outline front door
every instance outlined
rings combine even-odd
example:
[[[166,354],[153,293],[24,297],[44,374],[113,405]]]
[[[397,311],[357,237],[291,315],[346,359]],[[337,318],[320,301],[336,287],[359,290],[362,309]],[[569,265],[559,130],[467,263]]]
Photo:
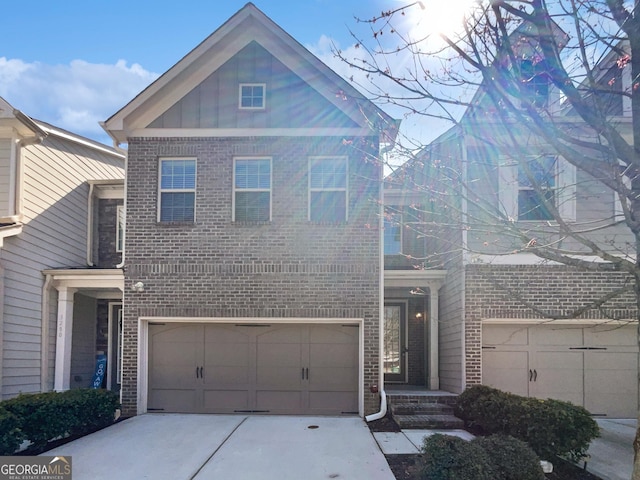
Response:
[[[384,305],[384,376],[385,382],[406,382],[406,352],[407,352],[405,339],[406,317],[406,305],[402,303],[389,303]]]

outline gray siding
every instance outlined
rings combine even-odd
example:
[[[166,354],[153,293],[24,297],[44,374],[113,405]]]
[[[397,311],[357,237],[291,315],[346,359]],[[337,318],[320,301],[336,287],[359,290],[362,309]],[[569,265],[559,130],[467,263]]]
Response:
[[[254,41],[247,46],[157,119],[150,124],[150,128],[262,128],[357,127],[357,124]],[[262,110],[242,110],[238,108],[240,83],[266,83],[266,108]]]
[[[458,393],[462,391],[465,385],[464,376],[465,367],[464,348],[465,335],[464,310],[464,272],[461,261],[447,265],[448,271],[444,286],[440,289],[439,306],[439,367],[440,389],[451,392]]]
[[[12,215],[14,212],[10,212],[10,196],[11,188],[10,184],[11,178],[11,147],[12,139],[0,139],[0,217]]]
[[[123,163],[120,158],[50,135],[42,145],[29,146],[22,150],[24,169],[24,230],[19,236],[6,238],[0,256],[5,274],[2,394],[6,399],[21,392],[35,392],[41,390],[41,374],[45,373],[46,384],[51,385],[52,362],[55,354],[55,345],[49,337],[48,367],[46,372],[41,372],[42,342],[42,297],[43,279],[42,270],[47,269],[86,266],[87,179],[110,179],[123,177]],[[55,317],[49,330],[50,335],[55,334]],[[55,295],[51,295],[52,308],[55,308]]]

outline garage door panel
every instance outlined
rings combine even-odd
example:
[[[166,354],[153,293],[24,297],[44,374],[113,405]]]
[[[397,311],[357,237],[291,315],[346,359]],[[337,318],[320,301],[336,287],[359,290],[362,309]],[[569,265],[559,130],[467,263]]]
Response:
[[[305,409],[305,403],[303,399],[305,395],[303,391],[271,390],[266,391],[256,390],[256,409],[262,411],[268,411],[271,413],[303,413]]]
[[[637,355],[633,353],[596,352],[585,352],[585,407],[592,413],[597,415],[606,414],[611,417],[634,418],[637,414],[636,408],[637,402],[636,384],[637,380]]]
[[[541,325],[530,328],[530,341],[532,346],[567,346],[582,345],[583,341],[583,328],[564,325]]]
[[[309,344],[328,344],[332,345],[341,344],[352,344],[357,341],[358,330],[357,326],[345,326],[341,325],[321,326],[315,325],[310,327],[309,338]]]
[[[267,344],[259,343],[257,347],[257,357],[258,365],[281,366],[302,367],[302,347],[300,343],[269,343]]]
[[[483,345],[528,345],[528,327],[516,326],[491,325],[489,328],[485,327],[483,338]]]
[[[513,351],[504,352],[489,350],[483,350],[483,369],[482,384],[519,395],[528,396],[529,380],[528,374],[529,366],[529,352]]]
[[[203,399],[203,411],[211,413],[232,413],[238,410],[251,410],[251,394],[249,390],[238,389],[234,391],[230,386],[225,389],[217,390],[205,389]]]
[[[536,356],[532,388],[530,392],[538,398],[552,398],[571,402],[578,405],[583,405],[584,398],[583,371],[583,356],[581,352],[545,352]]]
[[[351,413],[358,413],[358,407],[357,392],[349,392],[323,391],[321,392],[309,392],[309,409],[311,414]]]
[[[288,326],[271,326],[269,330],[260,332],[257,336],[257,342],[260,344],[300,344],[307,340],[306,329],[301,328],[301,325],[292,325]]]
[[[193,389],[182,389],[175,388],[171,389],[154,389],[150,392],[148,409],[152,411],[157,410],[168,412],[185,413],[190,413],[195,411],[197,403],[197,392]]]
[[[630,347],[637,348],[637,327],[632,325],[628,325],[616,327],[609,325],[604,326],[597,326],[586,328],[584,336],[585,340],[585,345],[594,346],[603,346]]]
[[[252,382],[250,376],[251,370],[247,367],[219,366],[211,365],[204,368],[203,380],[205,385],[215,385],[219,388],[224,388],[242,385],[247,385]]]
[[[256,383],[258,388],[266,388],[266,386],[270,385],[277,388],[287,387],[291,389],[300,389],[302,384],[302,367],[267,367],[257,366],[257,379]]]

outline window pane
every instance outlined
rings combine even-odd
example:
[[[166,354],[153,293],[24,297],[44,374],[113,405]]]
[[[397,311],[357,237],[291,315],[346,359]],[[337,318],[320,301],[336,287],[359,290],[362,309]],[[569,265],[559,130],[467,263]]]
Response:
[[[270,208],[269,204],[270,200],[270,192],[236,192],[235,201],[235,221],[257,222],[270,220]]]
[[[327,192],[311,192],[310,220],[314,222],[329,222],[333,223],[344,222],[346,219],[346,192],[342,191],[331,191]]]
[[[117,218],[116,247],[116,251],[120,253],[123,249],[124,241],[124,230],[125,222],[124,207],[120,205],[117,209]]]
[[[528,162],[526,166],[529,171],[529,176],[523,165],[519,165],[518,172],[518,182],[521,187],[531,187],[535,185],[541,188],[552,188],[555,186],[556,168],[556,157],[551,156],[547,156],[534,159]]]
[[[242,85],[241,88],[241,107],[248,108],[264,108],[264,87],[261,85]]]
[[[552,220],[553,216],[549,210],[542,204],[542,196],[534,190],[520,190],[518,196],[518,218],[521,220]],[[544,191],[544,197],[553,204],[555,203],[555,195],[553,190]]]
[[[384,219],[384,255],[395,255],[400,254],[402,250],[401,237],[401,225],[396,221]]]
[[[346,175],[347,171],[346,166],[346,159],[324,159],[320,160],[316,160],[312,163],[311,170],[311,177],[310,182],[311,188],[317,189],[338,188],[346,188]]]
[[[384,306],[384,373],[400,373],[401,367],[401,318],[399,306]]]
[[[161,189],[191,189],[195,188],[195,176],[196,164],[195,160],[161,160]]]
[[[261,159],[257,160],[253,159],[247,160],[236,160],[235,167],[235,185],[237,189],[270,189],[270,161],[267,159]]]
[[[161,206],[160,221],[179,222],[190,222],[194,221],[194,213],[195,193],[191,192],[168,192],[170,193],[164,192],[161,195]]]

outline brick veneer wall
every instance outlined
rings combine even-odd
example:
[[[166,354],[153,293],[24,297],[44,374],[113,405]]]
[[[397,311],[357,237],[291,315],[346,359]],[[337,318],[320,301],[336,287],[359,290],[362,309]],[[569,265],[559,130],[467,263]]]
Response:
[[[121,253],[116,251],[116,241],[117,207],[124,204],[123,200],[117,199],[100,199],[98,203],[98,266],[105,268],[112,268],[121,263]]]
[[[467,385],[482,383],[481,361],[482,331],[482,320],[489,318],[532,319],[572,318],[581,319],[611,319],[632,320],[638,318],[633,288],[624,289],[633,285],[633,279],[623,272],[615,271],[605,266],[599,271],[583,271],[567,266],[513,265],[494,266],[496,265],[466,265],[465,318],[466,379]],[[610,296],[608,300],[597,308],[593,303]]]
[[[253,138],[162,139],[156,138],[130,139],[128,165],[127,239],[125,268],[123,376],[123,414],[136,414],[137,382],[137,323],[140,316],[291,318],[364,318],[364,377],[365,415],[378,410],[379,397],[369,392],[369,386],[378,383],[379,258],[380,252],[378,223],[379,169],[367,156],[377,153],[377,139],[373,138],[344,142],[342,138]],[[349,155],[349,222],[337,225],[310,224],[307,219],[308,193],[308,157],[316,155]],[[272,156],[272,221],[258,224],[232,223],[232,168],[234,156]],[[161,157],[197,157],[196,222],[184,224],[157,224],[157,194],[158,162]],[[138,280],[145,284],[145,292],[135,293],[129,288]]]

